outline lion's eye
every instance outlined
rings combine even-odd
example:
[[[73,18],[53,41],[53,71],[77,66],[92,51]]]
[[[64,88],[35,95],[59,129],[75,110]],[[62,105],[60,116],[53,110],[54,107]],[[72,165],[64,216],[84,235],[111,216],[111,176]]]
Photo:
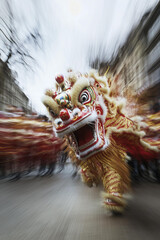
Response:
[[[86,89],[85,89],[80,93],[79,98],[79,102],[83,104],[89,103],[91,100],[91,96],[88,90]]]

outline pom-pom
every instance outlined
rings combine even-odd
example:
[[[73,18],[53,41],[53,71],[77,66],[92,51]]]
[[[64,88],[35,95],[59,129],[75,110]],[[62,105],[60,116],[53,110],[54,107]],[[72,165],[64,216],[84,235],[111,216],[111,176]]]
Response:
[[[58,75],[58,77],[57,75],[55,79],[57,83],[61,85],[64,81],[64,79],[63,75]]]

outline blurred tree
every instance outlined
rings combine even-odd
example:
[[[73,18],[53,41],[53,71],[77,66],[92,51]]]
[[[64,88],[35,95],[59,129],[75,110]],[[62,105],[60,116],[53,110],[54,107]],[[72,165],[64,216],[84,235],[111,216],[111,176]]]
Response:
[[[36,63],[35,59],[32,55],[31,53],[32,49],[38,46],[40,49],[40,45],[42,42],[42,38],[39,29],[38,20],[36,26],[24,33],[23,39],[19,37],[22,30],[22,29],[18,27],[15,23],[15,14],[13,10],[13,8],[12,1],[6,0],[5,3],[6,10],[7,16],[8,17],[0,16],[0,43],[1,41],[0,48],[0,54],[3,55],[4,67],[9,65],[10,66],[14,65],[15,64],[19,64],[23,65],[26,69],[32,69],[33,71],[32,65]]]

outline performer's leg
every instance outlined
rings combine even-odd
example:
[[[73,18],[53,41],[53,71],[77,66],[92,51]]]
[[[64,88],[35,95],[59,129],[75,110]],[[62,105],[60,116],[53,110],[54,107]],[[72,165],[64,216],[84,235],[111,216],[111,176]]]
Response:
[[[104,199],[104,206],[111,211],[122,212],[125,206],[126,206],[126,202],[124,199],[122,195],[124,190],[122,180],[120,176],[113,168],[109,167],[107,167],[103,179],[103,183],[106,193],[105,191],[102,195]]]
[[[98,176],[96,170],[95,166],[94,168],[90,161],[87,161],[82,164],[81,165],[81,174],[82,180],[88,187],[92,187],[94,183],[96,185],[97,185],[99,180],[98,181]]]

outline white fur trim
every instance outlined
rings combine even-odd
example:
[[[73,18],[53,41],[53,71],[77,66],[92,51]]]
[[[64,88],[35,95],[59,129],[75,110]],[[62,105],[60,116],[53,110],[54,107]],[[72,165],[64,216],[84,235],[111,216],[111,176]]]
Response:
[[[78,156],[78,158],[83,160],[88,158],[94,154],[104,150],[105,149],[109,146],[110,142],[109,139],[106,139],[105,145],[101,148],[96,150],[94,149],[96,148],[100,145],[101,141],[101,139],[99,139],[99,140],[96,145],[95,145],[89,149],[85,151]],[[85,158],[84,155],[85,155],[87,154],[87,155]],[[90,152],[89,154],[87,153]],[[94,153],[93,152],[94,150]]]
[[[101,117],[99,114],[99,116],[104,124],[105,122],[105,121],[107,114],[108,111],[106,106],[104,102],[104,100],[102,96],[99,96],[99,100],[95,102],[97,103],[95,104],[100,104],[101,108],[102,106],[103,111],[103,115]]]

